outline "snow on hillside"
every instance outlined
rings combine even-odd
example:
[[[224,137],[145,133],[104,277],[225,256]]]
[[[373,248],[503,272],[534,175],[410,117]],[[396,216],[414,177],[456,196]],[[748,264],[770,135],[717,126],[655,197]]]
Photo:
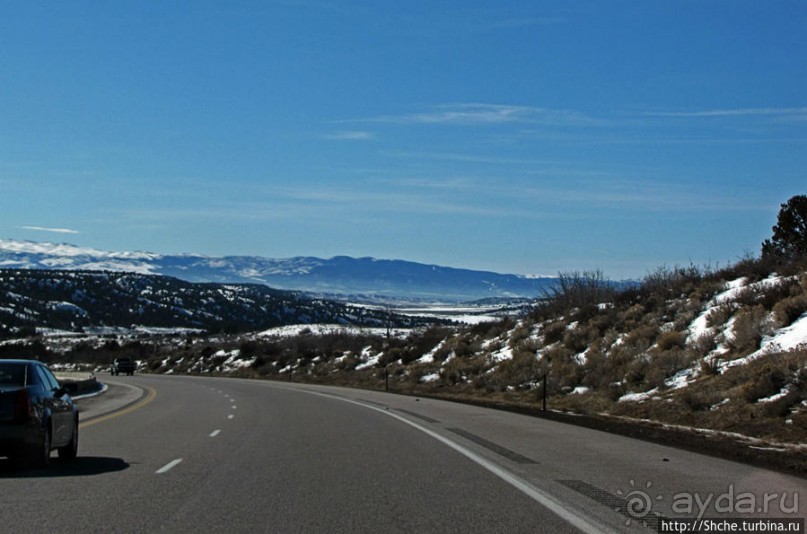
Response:
[[[367,327],[351,326],[332,324],[298,324],[272,328],[258,333],[255,337],[264,338],[287,338],[305,335],[319,336],[330,335],[356,335],[360,334],[376,336],[386,336],[387,332],[387,328],[377,327]],[[411,329],[392,328],[388,331],[392,337],[404,337],[411,332]]]
[[[746,364],[760,357],[768,354],[796,349],[807,344],[807,314],[804,314],[801,318],[789,326],[783,328],[776,331],[770,336],[766,336],[762,341],[762,347],[758,350],[742,358],[728,361],[723,363],[722,370],[738,365]]]
[[[720,374],[733,367],[743,365],[769,354],[791,350],[807,346],[807,312],[789,326],[773,330],[763,338],[759,349],[744,357],[725,360],[720,358],[729,352],[727,344],[733,338],[734,318],[719,327],[709,327],[709,317],[721,306],[735,306],[743,291],[754,291],[772,287],[788,280],[777,275],[773,275],[763,280],[749,284],[746,278],[740,278],[726,283],[724,290],[712,298],[688,328],[687,345],[694,343],[701,337],[712,336],[724,340],[703,359],[715,361],[718,366]],[[665,386],[674,389],[684,388],[701,373],[701,362],[699,359],[689,368],[681,371],[665,381]],[[657,393],[658,387],[645,392],[630,392],[620,398],[619,402],[634,401],[644,401]]]
[[[689,328],[687,342],[692,343],[702,336],[716,334],[715,329],[708,326],[708,318],[720,305],[730,305],[737,300],[743,291],[768,288],[787,281],[776,274],[758,282],[749,284],[744,277],[727,283],[724,291],[715,296],[706,306],[703,311],[692,323]],[[791,350],[807,343],[807,313],[789,326],[776,330],[771,334],[763,338],[761,348],[750,355],[738,359],[721,362],[721,370],[750,362],[762,355],[774,352]],[[720,333],[724,339],[731,339],[733,322],[728,322]],[[719,357],[726,353],[728,349],[723,345],[719,345],[710,356]]]

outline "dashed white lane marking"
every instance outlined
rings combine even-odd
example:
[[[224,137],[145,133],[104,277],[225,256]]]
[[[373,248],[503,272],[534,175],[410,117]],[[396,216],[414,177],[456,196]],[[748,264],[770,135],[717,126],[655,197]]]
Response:
[[[177,465],[182,462],[181,458],[172,461],[167,464],[158,470],[157,469],[156,474],[162,474],[167,472]]]
[[[222,431],[218,429],[214,431],[208,436],[211,437],[215,437]]]
[[[228,414],[228,419],[233,419],[234,417],[233,413],[232,415],[231,413],[229,416]]]

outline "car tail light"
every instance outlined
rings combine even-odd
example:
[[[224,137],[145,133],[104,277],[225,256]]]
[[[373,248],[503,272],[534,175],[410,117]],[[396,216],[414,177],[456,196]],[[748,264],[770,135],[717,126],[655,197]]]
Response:
[[[33,415],[33,410],[29,394],[27,389],[23,389],[18,392],[16,406],[16,415],[17,419],[22,420],[30,419]]]

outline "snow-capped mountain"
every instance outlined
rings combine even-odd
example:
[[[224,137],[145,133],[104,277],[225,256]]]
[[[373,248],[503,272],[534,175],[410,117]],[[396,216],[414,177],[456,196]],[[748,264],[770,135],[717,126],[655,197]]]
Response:
[[[328,259],[305,257],[278,259],[250,256],[211,257],[191,254],[167,255],[139,252],[112,252],[61,244],[8,240],[0,240],[0,268],[110,271],[171,276],[191,282],[256,283],[276,288],[334,295],[354,295],[361,294],[395,298],[464,301],[492,298],[534,298],[540,296],[545,288],[554,282],[552,278],[531,277],[437,266],[399,260],[385,260],[339,256]]]

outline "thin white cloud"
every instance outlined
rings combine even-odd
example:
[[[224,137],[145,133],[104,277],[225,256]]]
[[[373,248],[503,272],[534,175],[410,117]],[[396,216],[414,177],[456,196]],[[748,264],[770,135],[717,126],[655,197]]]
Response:
[[[64,234],[78,234],[81,232],[66,228],[53,228],[37,226],[23,226],[20,228],[27,230],[55,233]]]
[[[807,107],[799,108],[747,108],[688,111],[652,112],[644,113],[648,116],[663,117],[731,117],[754,116],[786,116],[803,118],[807,118]]]
[[[598,121],[579,112],[571,110],[554,109],[526,106],[479,103],[455,103],[435,106],[424,112],[401,115],[389,115],[343,121],[341,122],[374,122],[408,124],[447,124],[464,125],[487,124],[525,123],[537,123],[559,125],[570,125],[593,124]]]
[[[522,106],[483,104],[460,104],[458,105],[443,105],[430,112],[411,115],[404,118],[409,121],[419,123],[458,123],[462,124],[479,123],[499,123],[518,122],[526,120],[535,113],[536,109]]]
[[[358,131],[352,130],[350,131],[340,131],[331,133],[324,136],[327,139],[334,140],[357,141],[370,140],[375,139],[375,135],[373,133],[365,131]]]

